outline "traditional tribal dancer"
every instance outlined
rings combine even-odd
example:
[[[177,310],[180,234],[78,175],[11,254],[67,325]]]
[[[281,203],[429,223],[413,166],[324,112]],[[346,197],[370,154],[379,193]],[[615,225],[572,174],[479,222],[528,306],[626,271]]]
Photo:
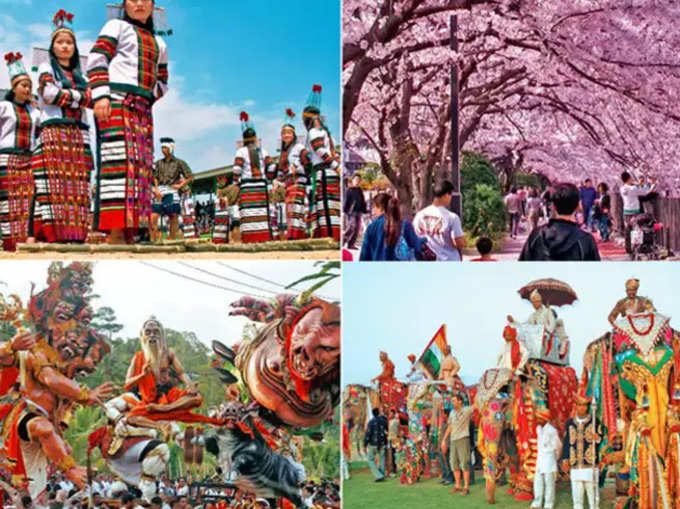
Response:
[[[308,101],[303,113],[303,120],[308,132],[307,148],[310,153],[312,168],[312,203],[310,219],[313,237],[318,238],[328,237],[340,241],[340,218],[341,214],[339,164],[333,140],[328,129],[322,121],[320,113],[322,86],[314,85]]]
[[[32,172],[32,152],[36,147],[36,134],[40,119],[40,112],[31,104],[32,81],[22,61],[22,55],[18,53],[10,53],[4,56],[9,68],[11,90],[0,103],[0,229],[4,251],[15,251],[18,243],[22,243],[32,239],[32,228],[30,224],[35,189],[34,178]]]
[[[281,132],[281,153],[278,164],[278,170],[283,173],[286,178],[292,177],[293,181],[287,186],[285,203],[286,207],[287,239],[292,240],[307,238],[306,211],[306,189],[308,181],[307,172],[311,162],[309,152],[297,139],[294,122],[295,113],[289,108],[286,112],[286,117]]]
[[[628,315],[655,311],[655,308],[651,300],[646,297],[636,295],[640,285],[639,279],[630,279],[625,283],[626,294],[626,298],[619,300],[610,313],[608,317],[609,322],[613,325],[619,316],[624,317]]]
[[[176,239],[179,231],[179,221],[178,216],[181,211],[180,192],[184,191],[193,179],[193,174],[186,162],[175,157],[175,141],[171,138],[161,138],[161,146],[164,158],[155,163],[154,176],[154,192],[156,200],[152,208],[152,241],[161,241],[160,234],[158,230],[158,221],[160,216],[165,215],[169,216],[169,233],[168,237],[171,241]],[[193,229],[193,221],[191,224]]]
[[[213,229],[212,240],[213,244],[225,244],[229,242],[229,238],[231,218],[227,183],[228,179],[227,175],[221,175],[217,177],[217,188],[216,192],[217,198],[217,202],[215,206],[215,220]],[[237,197],[236,204],[238,199]]]
[[[240,193],[239,202],[242,242],[247,243],[262,242],[272,240],[272,234],[270,222],[270,207],[267,180],[273,178],[275,171],[275,164],[263,148],[258,146],[257,134],[254,126],[246,112],[241,112],[240,118],[242,123],[243,147],[239,148],[236,154],[234,166],[234,174],[240,178]]]
[[[49,242],[85,242],[89,231],[90,195],[90,178],[93,167],[88,121],[86,109],[92,107],[91,92],[80,68],[80,57],[72,24],[73,15],[60,10],[53,19],[55,26],[49,51],[49,60],[41,64],[38,69],[41,118],[40,144],[35,152],[34,171],[36,186],[36,199],[34,229],[36,238]]]
[[[120,19],[110,19],[103,28],[89,58],[88,73],[98,130],[98,154],[97,197],[95,205],[95,228],[110,233],[109,243],[134,242],[135,233],[143,233],[149,228],[152,201],[153,167],[153,128],[152,105],[167,92],[168,74],[168,55],[166,43],[154,33],[154,0],[123,1]]]
[[[279,240],[285,240],[287,227],[286,220],[286,186],[283,173],[279,172],[277,178],[272,182],[270,194],[270,200],[272,212],[272,229],[275,233],[275,237]]]
[[[193,193],[190,186],[187,185],[180,190],[180,200],[182,223],[182,234],[184,239],[199,238],[199,233],[196,226],[195,215],[196,211]]]

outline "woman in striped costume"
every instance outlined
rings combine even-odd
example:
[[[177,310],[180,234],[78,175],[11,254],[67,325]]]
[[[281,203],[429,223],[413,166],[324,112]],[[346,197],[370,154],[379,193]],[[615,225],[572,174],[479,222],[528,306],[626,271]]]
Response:
[[[340,241],[340,221],[341,213],[339,163],[332,138],[328,129],[323,122],[320,115],[321,97],[322,89],[320,85],[314,85],[308,103],[303,112],[303,121],[308,132],[307,148],[310,154],[312,169],[312,203],[310,219],[313,238],[320,238],[328,237]]]
[[[242,132],[244,146],[237,150],[233,171],[240,181],[240,190],[239,205],[242,242],[247,243],[263,242],[272,240],[272,235],[270,221],[270,206],[268,192],[268,176],[275,174],[275,164],[264,149],[258,146],[257,133],[246,112],[241,112]]]
[[[136,234],[144,234],[149,228],[151,215],[154,155],[152,105],[167,92],[168,74],[168,56],[166,43],[155,34],[153,14],[154,0],[124,0],[119,13],[109,12],[114,15],[103,28],[89,56],[88,75],[93,98],[98,131],[98,158],[97,195],[95,201],[95,228],[110,233],[109,242],[114,243],[126,242],[133,243]]]
[[[40,121],[40,112],[31,104],[32,82],[23,64],[21,53],[9,53],[5,57],[8,64],[11,90],[0,104],[0,233],[2,238],[3,250],[14,251],[17,244],[32,240],[31,218],[35,191],[35,185],[32,170],[32,152],[37,147],[36,134]]]
[[[283,173],[285,180],[291,178],[292,182],[286,187],[286,209],[287,239],[294,240],[307,238],[306,196],[307,174],[311,160],[308,151],[302,144],[298,142],[294,122],[295,113],[291,109],[287,109],[283,127],[281,131],[281,153],[278,164],[278,171]]]
[[[36,185],[36,201],[34,221],[34,231],[37,239],[49,242],[82,242],[86,240],[89,228],[90,198],[90,178],[93,165],[87,121],[86,108],[91,107],[91,94],[80,67],[80,60],[75,34],[72,28],[73,15],[60,10],[53,19],[55,27],[49,52],[49,61],[42,63],[38,68],[41,117],[41,128],[40,143],[34,155],[34,174]]]
[[[229,236],[231,220],[227,194],[228,183],[228,179],[227,175],[221,175],[217,177],[217,187],[216,191],[217,201],[215,205],[215,220],[213,228],[212,241],[215,244],[225,244],[229,242]]]

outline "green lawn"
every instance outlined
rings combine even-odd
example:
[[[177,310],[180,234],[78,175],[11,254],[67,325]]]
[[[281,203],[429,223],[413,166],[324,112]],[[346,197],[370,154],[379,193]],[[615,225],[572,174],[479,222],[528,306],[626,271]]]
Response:
[[[439,479],[428,479],[414,485],[401,485],[396,477],[376,484],[368,470],[354,470],[351,474],[351,479],[343,482],[343,509],[357,509],[361,508],[378,509],[479,509],[483,506],[487,506],[484,491],[484,482],[480,477],[472,487],[470,494],[466,496],[449,493],[450,486],[442,486],[438,484]],[[531,502],[519,502],[506,494],[507,486],[500,486],[497,491],[495,508],[518,508],[527,509]],[[571,502],[570,489],[566,482],[562,482],[559,486],[555,509],[561,508],[565,509],[573,507]],[[606,509],[613,507],[613,503],[606,503],[603,498],[599,507]],[[605,500],[613,500],[610,496]],[[611,489],[605,490],[610,493]]]

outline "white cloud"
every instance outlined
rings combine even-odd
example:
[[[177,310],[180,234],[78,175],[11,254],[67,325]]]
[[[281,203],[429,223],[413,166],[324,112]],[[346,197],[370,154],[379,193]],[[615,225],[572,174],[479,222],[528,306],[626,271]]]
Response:
[[[47,41],[50,39],[53,29],[52,25],[46,24],[30,24],[26,26],[26,29],[30,35],[41,40]]]

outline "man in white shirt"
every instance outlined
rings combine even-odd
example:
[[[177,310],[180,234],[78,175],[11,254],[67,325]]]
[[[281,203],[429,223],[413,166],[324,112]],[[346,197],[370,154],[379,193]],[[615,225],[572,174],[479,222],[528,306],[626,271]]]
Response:
[[[630,173],[624,171],[621,175],[623,184],[620,189],[620,193],[623,199],[624,228],[625,246],[628,253],[632,252],[631,241],[630,237],[634,220],[638,215],[642,213],[642,208],[640,202],[640,197],[646,195],[655,190],[655,184],[649,185],[645,185],[642,178],[636,186]]]
[[[415,231],[418,236],[427,238],[427,246],[437,255],[437,261],[462,261],[461,252],[465,245],[461,221],[458,215],[448,210],[454,189],[453,184],[446,180],[435,187],[433,204],[425,208],[416,214],[413,223]]]
[[[517,238],[519,231],[519,224],[521,216],[521,206],[522,200],[521,196],[517,193],[517,189],[513,187],[508,195],[505,196],[504,201],[508,214],[510,217],[510,238]]]
[[[561,442],[557,431],[549,421],[550,417],[550,413],[548,409],[539,409],[536,414],[537,422],[537,456],[536,471],[533,488],[534,492],[534,500],[530,507],[536,509],[543,507],[545,509],[553,509],[555,500],[555,484],[557,472],[557,459],[561,452]]]

